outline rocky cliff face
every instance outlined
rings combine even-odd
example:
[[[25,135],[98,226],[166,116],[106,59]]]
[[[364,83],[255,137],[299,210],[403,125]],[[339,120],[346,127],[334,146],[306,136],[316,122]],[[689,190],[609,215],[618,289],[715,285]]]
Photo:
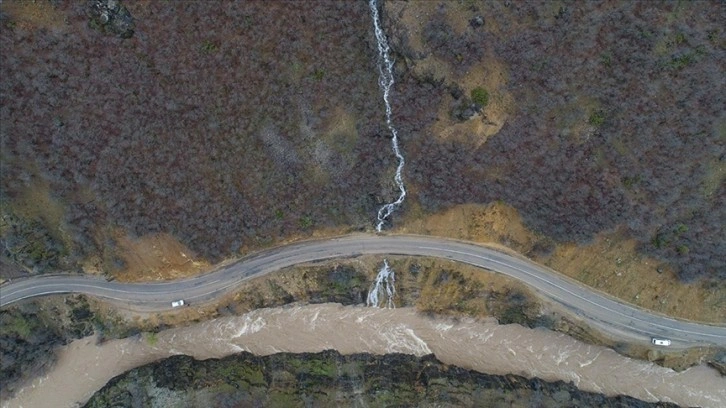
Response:
[[[515,375],[488,375],[441,363],[432,356],[418,358],[410,355],[392,354],[381,356],[366,354],[342,355],[334,350],[320,353],[290,354],[284,353],[260,357],[245,352],[227,358],[198,361],[186,356],[176,356],[132,370],[112,380],[89,400],[85,407],[165,407],[169,406],[202,407],[262,406],[273,407],[313,406],[318,407],[357,406],[445,406],[574,407],[587,406],[610,407],[670,407],[676,405],[664,403],[649,403],[626,396],[609,397],[580,391],[570,383],[559,382],[549,383],[536,378],[530,379]]]

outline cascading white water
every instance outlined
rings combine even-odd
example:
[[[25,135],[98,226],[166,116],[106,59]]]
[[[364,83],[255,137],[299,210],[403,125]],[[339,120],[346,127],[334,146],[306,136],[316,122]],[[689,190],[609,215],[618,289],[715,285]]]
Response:
[[[397,186],[399,188],[400,194],[396,201],[383,205],[378,212],[377,219],[376,231],[380,233],[385,221],[404,200],[406,196],[406,190],[403,182],[402,173],[405,161],[400,149],[398,135],[392,121],[392,109],[389,100],[391,90],[394,83],[393,66],[393,62],[388,54],[390,49],[385,34],[381,27],[381,23],[378,8],[377,0],[371,0],[369,2],[379,54],[379,61],[378,65],[379,73],[379,84],[382,90],[386,113],[386,123],[392,135],[392,147],[398,162],[394,179]]]
[[[378,8],[377,0],[371,0],[369,2],[379,54],[378,68],[379,72],[379,84],[383,93],[383,100],[385,105],[387,126],[392,135],[391,141],[393,150],[398,162],[394,179],[400,193],[396,201],[384,205],[378,210],[376,231],[381,232],[385,221],[404,200],[406,196],[406,190],[403,182],[402,173],[405,161],[400,149],[397,131],[393,125],[392,116],[392,110],[389,99],[391,90],[394,83],[393,62],[389,55],[390,48],[382,28]],[[394,307],[393,300],[395,293],[395,273],[389,266],[387,260],[384,260],[384,264],[369,292],[367,302],[367,306],[380,307],[385,302],[388,308]]]
[[[376,279],[368,293],[367,302],[367,306],[378,307],[382,306],[383,301],[385,300],[387,308],[394,308],[393,299],[396,293],[395,286],[395,273],[389,266],[387,260],[384,260],[384,264],[378,274]]]

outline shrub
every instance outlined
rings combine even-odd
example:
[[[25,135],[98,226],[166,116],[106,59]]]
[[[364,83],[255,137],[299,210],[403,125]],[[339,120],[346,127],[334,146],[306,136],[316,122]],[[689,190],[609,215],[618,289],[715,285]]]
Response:
[[[588,121],[591,125],[599,127],[603,124],[605,120],[605,116],[603,112],[601,111],[594,111],[590,116]]]
[[[475,87],[471,92],[471,98],[474,103],[484,108],[488,103],[489,99],[489,95],[488,91],[481,87]]]

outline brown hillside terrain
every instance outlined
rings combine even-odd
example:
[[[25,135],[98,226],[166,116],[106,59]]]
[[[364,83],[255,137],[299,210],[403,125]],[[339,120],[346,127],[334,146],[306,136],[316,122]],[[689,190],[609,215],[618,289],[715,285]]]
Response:
[[[124,280],[168,279],[200,273],[215,263],[282,242],[372,228],[376,210],[397,195],[392,179],[394,165],[377,78],[376,51],[366,3],[357,2],[316,2],[294,9],[281,2],[123,2],[133,21],[131,35],[100,23],[87,2],[4,1],[0,5],[0,95],[2,259],[31,274],[62,270],[103,274]],[[409,198],[390,221],[394,231],[425,233],[496,243],[530,257],[595,288],[656,311],[699,320],[725,322],[726,235],[723,64],[726,42],[722,26],[723,8],[716,2],[646,3],[491,2],[464,1],[384,2],[382,15],[396,61],[393,112],[408,164],[404,172]]]
[[[458,206],[440,214],[422,218],[411,217],[398,232],[442,236],[489,244],[499,244],[504,251],[522,254],[555,270],[578,280],[593,288],[644,308],[672,316],[699,321],[718,323],[726,323],[726,285],[701,283],[685,284],[680,281],[670,268],[657,260],[638,253],[635,241],[617,233],[599,235],[590,245],[556,244],[546,237],[533,233],[524,226],[516,210],[502,203],[495,203],[486,206],[468,205]]]

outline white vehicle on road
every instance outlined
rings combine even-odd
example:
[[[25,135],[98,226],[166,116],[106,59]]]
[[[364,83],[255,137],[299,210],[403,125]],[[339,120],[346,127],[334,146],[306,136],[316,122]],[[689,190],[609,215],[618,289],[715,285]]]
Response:
[[[670,346],[671,344],[671,340],[667,339],[652,338],[651,343],[658,346]]]
[[[174,308],[183,306],[185,305],[185,301],[182,299],[174,301],[171,304]]]

